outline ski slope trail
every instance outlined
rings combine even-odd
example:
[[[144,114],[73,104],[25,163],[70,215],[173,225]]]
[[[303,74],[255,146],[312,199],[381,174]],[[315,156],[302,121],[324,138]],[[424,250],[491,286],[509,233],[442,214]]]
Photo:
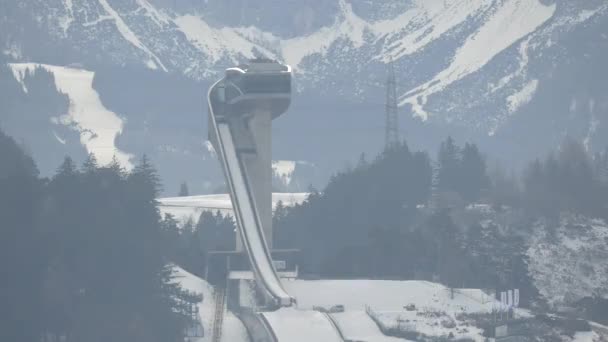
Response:
[[[81,144],[85,146],[88,152],[93,154],[101,165],[108,165],[115,156],[119,163],[129,171],[133,166],[131,162],[132,155],[118,149],[115,144],[116,138],[122,133],[123,121],[117,114],[107,109],[102,103],[99,95],[93,87],[94,72],[81,69],[31,63],[10,64],[14,76],[21,84],[25,92],[27,92],[25,81],[26,73],[32,73],[38,68],[42,68],[53,74],[57,89],[69,97],[69,112],[58,118],[53,118],[59,123],[73,127],[80,132]]]

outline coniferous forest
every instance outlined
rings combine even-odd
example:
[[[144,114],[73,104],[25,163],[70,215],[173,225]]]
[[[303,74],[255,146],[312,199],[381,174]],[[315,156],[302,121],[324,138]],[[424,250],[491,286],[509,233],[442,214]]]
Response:
[[[181,341],[185,327],[190,323],[189,307],[202,298],[184,291],[172,282],[172,270],[164,240],[166,224],[162,222],[155,201],[160,184],[153,167],[146,157],[128,174],[116,163],[106,166],[98,166],[94,157],[90,156],[82,166],[75,165],[69,157],[64,160],[50,180],[40,178],[35,164],[11,138],[0,132],[0,280],[0,341]]]
[[[447,137],[434,158],[426,152],[411,151],[405,143],[392,146],[371,159],[362,154],[355,166],[338,172],[321,191],[313,189],[305,203],[288,208],[279,203],[274,214],[275,247],[299,249],[298,260],[303,276],[324,278],[415,279],[433,280],[454,288],[521,289],[523,306],[544,305],[530,276],[525,240],[532,234],[536,219],[558,220],[563,213],[608,219],[608,150],[591,156],[580,143],[568,139],[551,155],[531,162],[520,174],[498,166],[490,166],[475,144],[460,144]],[[12,138],[0,132],[0,273],[2,277],[0,296],[0,340],[5,341],[140,341],[182,341],[185,327],[192,323],[188,309],[202,298],[181,289],[172,279],[172,265],[176,264],[193,273],[203,276],[208,251],[234,250],[234,220],[219,213],[203,212],[198,222],[182,224],[169,215],[161,219],[156,202],[161,184],[153,165],[145,156],[132,171],[127,172],[116,162],[101,167],[91,155],[81,166],[66,157],[51,178],[40,178],[35,163]],[[582,302],[596,321],[606,321],[605,299],[589,297]],[[499,219],[489,223],[469,213],[481,207],[510,222],[508,230],[499,225]]]

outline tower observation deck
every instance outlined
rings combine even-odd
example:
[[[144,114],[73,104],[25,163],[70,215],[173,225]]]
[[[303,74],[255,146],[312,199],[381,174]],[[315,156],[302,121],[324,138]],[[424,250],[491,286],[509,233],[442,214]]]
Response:
[[[295,301],[283,288],[273,264],[270,249],[272,245],[272,211],[271,124],[272,120],[285,112],[289,106],[291,98],[291,67],[268,60],[253,60],[248,64],[226,69],[224,77],[211,86],[208,92],[209,126],[209,138],[217,152],[228,184],[238,230],[237,249],[244,250],[247,254],[259,288],[264,295],[268,307],[291,306]]]

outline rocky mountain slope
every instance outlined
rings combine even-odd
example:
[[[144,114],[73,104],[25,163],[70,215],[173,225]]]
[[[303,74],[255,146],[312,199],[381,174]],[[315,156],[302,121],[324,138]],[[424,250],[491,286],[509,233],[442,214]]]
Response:
[[[160,143],[140,126],[130,126],[128,119],[158,110],[140,98],[122,99],[111,92],[130,94],[138,90],[119,89],[122,81],[130,79],[130,88],[148,88],[148,82],[137,82],[142,73],[167,73],[200,91],[200,102],[206,85],[228,66],[256,56],[266,56],[291,64],[296,71],[294,83],[298,91],[289,115],[277,122],[276,149],[278,159],[307,160],[331,171],[362,152],[374,153],[382,146],[384,85],[387,63],[393,62],[396,70],[402,121],[401,131],[412,144],[432,148],[447,134],[482,143],[483,148],[517,165],[546,151],[567,135],[583,140],[590,149],[601,148],[608,144],[608,100],[605,61],[608,57],[608,5],[605,1],[525,0],[427,0],[393,1],[376,4],[361,0],[307,1],[290,2],[233,0],[229,1],[149,0],[29,0],[0,4],[0,49],[6,62],[32,62],[109,72],[115,85],[112,89],[99,89],[101,102],[127,121],[119,140],[127,153],[139,154]],[[193,105],[171,123],[180,131],[198,115],[204,116],[204,105]],[[190,131],[188,150],[201,151],[201,134]],[[147,147],[132,147],[134,136],[146,136]],[[179,95],[167,86],[162,96],[168,99]],[[202,119],[197,132],[206,131]],[[169,109],[157,116],[172,116]]]

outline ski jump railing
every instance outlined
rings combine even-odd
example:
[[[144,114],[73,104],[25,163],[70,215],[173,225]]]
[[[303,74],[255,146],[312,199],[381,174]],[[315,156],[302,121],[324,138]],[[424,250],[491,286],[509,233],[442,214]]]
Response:
[[[230,126],[225,117],[217,118],[214,109],[215,98],[213,93],[216,88],[225,79],[221,79],[211,86],[207,94],[209,114],[217,142],[217,153],[222,164],[229,188],[238,229],[258,284],[266,295],[275,306],[290,306],[296,301],[284,289],[272,262],[272,257],[265,239],[261,221],[256,206],[251,184],[249,180],[246,165],[241,158],[240,152],[236,149]]]

